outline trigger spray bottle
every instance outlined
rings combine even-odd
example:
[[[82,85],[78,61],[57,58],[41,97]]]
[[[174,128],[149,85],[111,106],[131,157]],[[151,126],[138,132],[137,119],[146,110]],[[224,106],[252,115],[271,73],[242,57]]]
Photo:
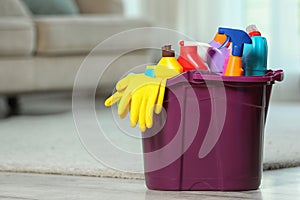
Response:
[[[204,43],[191,42],[187,41],[181,41],[179,42],[180,48],[180,54],[178,58],[178,62],[182,65],[184,73],[185,71],[194,70],[209,70],[208,66],[206,65],[198,53],[198,44],[199,46],[201,45],[203,49],[204,47]],[[210,47],[207,43],[208,47],[205,48],[210,48]]]
[[[232,49],[227,66],[225,71],[224,76],[239,76],[243,75],[242,60],[243,53],[243,49],[245,44],[252,44],[252,40],[251,39],[247,33],[241,30],[236,29],[224,28],[220,27],[218,30],[218,34],[222,34],[226,35],[228,41],[233,43],[232,44]]]

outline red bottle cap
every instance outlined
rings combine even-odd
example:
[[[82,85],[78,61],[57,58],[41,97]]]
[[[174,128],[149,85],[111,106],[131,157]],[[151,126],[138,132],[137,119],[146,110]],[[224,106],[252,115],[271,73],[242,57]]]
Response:
[[[251,37],[256,36],[261,36],[261,33],[258,31],[253,31],[249,33],[250,38]]]
[[[249,25],[246,29],[246,30],[250,37],[257,36],[261,36],[261,33],[260,33],[255,25]]]

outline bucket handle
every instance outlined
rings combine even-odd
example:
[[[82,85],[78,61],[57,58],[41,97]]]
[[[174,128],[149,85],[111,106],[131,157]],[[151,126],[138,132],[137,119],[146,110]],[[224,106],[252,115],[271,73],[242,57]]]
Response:
[[[284,77],[284,73],[283,70],[275,70],[277,71],[268,70],[266,74],[266,76],[268,76],[272,77],[272,81],[276,81],[280,82],[283,81]]]

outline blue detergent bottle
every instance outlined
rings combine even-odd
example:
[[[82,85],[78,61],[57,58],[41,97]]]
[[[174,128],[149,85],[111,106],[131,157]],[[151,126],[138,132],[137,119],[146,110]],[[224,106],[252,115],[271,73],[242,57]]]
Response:
[[[261,36],[261,34],[258,30],[255,25],[249,25],[246,30],[248,33],[252,40],[252,44],[246,44],[244,45],[243,56],[243,63],[244,75],[247,76],[264,76],[267,70],[268,47],[266,38]]]

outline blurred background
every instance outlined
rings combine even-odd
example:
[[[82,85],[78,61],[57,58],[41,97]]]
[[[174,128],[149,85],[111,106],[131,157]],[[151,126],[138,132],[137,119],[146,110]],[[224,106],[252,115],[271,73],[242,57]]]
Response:
[[[6,103],[16,107],[23,94],[44,92],[48,93],[61,91],[66,92],[71,91],[77,71],[88,53],[101,42],[113,35],[126,30],[143,27],[154,26],[172,29],[180,32],[198,41],[205,42],[211,41],[219,26],[243,29],[248,25],[255,24],[264,36],[268,39],[269,51],[268,67],[274,69],[284,69],[286,78],[283,84],[277,84],[273,100],[283,100],[296,101],[300,100],[299,61],[299,0],[291,0],[288,4],[281,0],[265,0],[261,1],[255,0],[240,1],[236,0],[213,1],[195,0],[182,1],[176,0],[166,0],[162,2],[157,0],[148,1],[144,0],[89,0],[47,1],[25,0],[1,0],[0,26],[1,30],[0,61],[1,66],[0,81],[0,91]],[[130,60],[140,60],[140,62],[154,62],[159,58],[151,56],[149,52],[135,52],[122,58],[116,63],[111,65],[118,67],[117,74],[109,75],[102,83],[101,94],[106,96],[112,91],[114,84],[123,74],[136,65]],[[98,56],[102,57],[116,55],[120,51],[126,49],[126,41],[122,45],[103,50]],[[126,66],[126,70],[120,69],[120,65]],[[12,110],[11,114],[19,110]],[[2,110],[6,108],[2,106]]]
[[[16,0],[0,0],[0,158],[0,170],[40,172],[75,174],[96,174],[107,168],[100,167],[86,152],[76,137],[76,130],[72,116],[72,89],[77,72],[87,56],[97,45],[111,36],[130,29],[145,27],[161,27],[176,30],[200,42],[210,42],[220,26],[242,29],[253,23],[268,40],[269,50],[268,68],[273,69],[283,69],[285,73],[285,78],[284,82],[276,84],[272,96],[272,102],[266,129],[266,145],[265,168],[274,168],[299,165],[300,161],[300,150],[295,141],[299,141],[298,133],[300,129],[298,123],[300,108],[300,76],[299,55],[300,17],[299,12],[300,0],[247,0],[243,1],[237,0],[162,0]],[[130,51],[127,47],[132,41],[128,40],[119,45],[110,46],[94,54],[97,59],[104,59],[114,57],[124,50],[129,52],[115,60],[111,65],[114,70],[108,71],[104,79],[100,81],[97,93],[98,103],[102,104],[102,99],[111,93],[117,80],[131,68],[143,63],[156,62],[160,53],[156,51]],[[105,112],[99,105],[99,111]]]
[[[293,91],[299,91],[299,75],[300,71],[299,66],[299,26],[300,22],[299,9],[299,0],[291,0],[288,3],[282,0],[277,0],[273,1],[269,0],[247,0],[243,1],[235,0],[226,0],[222,1],[214,0],[209,1],[201,0],[175,1],[169,0],[163,2],[158,0],[150,1],[133,1],[127,0],[126,14],[133,16],[143,16],[153,22],[155,26],[165,27],[177,30],[188,35],[198,41],[207,42],[211,40],[218,27],[222,26],[243,29],[251,24],[255,24],[264,36],[268,39],[269,51],[269,57],[268,62],[269,68],[275,69],[280,68],[285,70],[286,76],[285,83],[278,86],[276,94],[279,100],[300,100],[299,92],[294,93]]]

